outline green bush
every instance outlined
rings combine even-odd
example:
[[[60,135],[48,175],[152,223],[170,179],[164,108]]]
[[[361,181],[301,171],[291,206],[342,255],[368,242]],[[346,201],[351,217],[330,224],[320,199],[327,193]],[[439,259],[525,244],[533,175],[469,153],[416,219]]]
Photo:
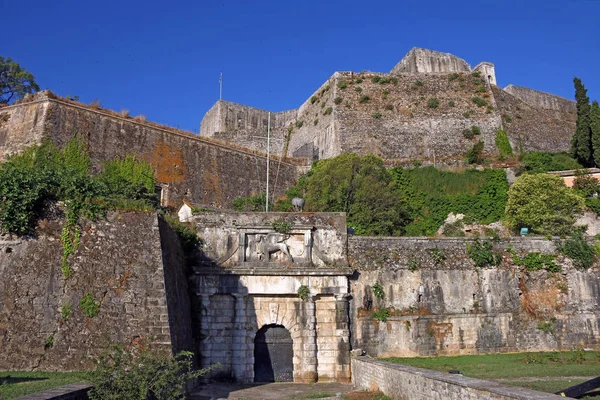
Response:
[[[411,222],[406,227],[406,234],[410,236],[433,236],[444,221],[450,212],[461,213],[482,224],[488,224],[503,218],[507,198],[508,184],[505,172],[500,169],[487,169],[483,171],[479,171],[472,169],[459,173],[438,170],[432,167],[410,169],[392,168],[391,172],[410,213]]]
[[[147,163],[132,156],[106,162],[100,175],[91,175],[90,159],[83,143],[77,139],[71,139],[61,150],[49,142],[28,148],[18,155],[10,156],[0,167],[0,230],[21,235],[31,233],[46,201],[59,200],[69,204],[74,215],[73,230],[78,222],[79,217],[95,218],[103,214],[105,210],[119,204],[124,204],[126,200],[134,200],[148,208],[156,208],[157,202],[154,187],[153,168]]]
[[[383,288],[379,283],[375,283],[372,287],[373,294],[374,294],[376,298],[383,299],[385,295]]]
[[[523,153],[522,161],[523,165],[527,171],[534,173],[541,173],[551,171],[571,170],[575,170],[583,168],[576,160],[572,158],[566,153],[531,152]]]
[[[424,83],[420,80],[418,80],[414,82],[414,85],[418,87],[420,87],[424,86]]]
[[[473,96],[475,97],[472,97],[472,100],[477,106],[482,107],[486,106],[487,105],[487,101],[486,100],[481,98],[477,96]]]
[[[452,73],[448,75],[448,79],[449,81],[453,81],[459,79],[460,77],[460,75],[458,73],[454,72],[455,73]]]
[[[451,99],[448,103],[449,107],[455,107],[456,105],[456,103],[452,100]]]
[[[316,126],[318,124],[319,120],[318,119],[314,119],[313,124]]]
[[[466,155],[466,160],[468,164],[480,164],[484,162],[483,153],[484,145],[483,141],[479,140],[478,142],[473,145],[471,149],[469,149]]]
[[[338,105],[342,103],[343,99],[342,97],[336,97],[334,100],[334,104]]]
[[[382,114],[379,112],[375,112],[377,113],[373,113],[372,116],[375,119],[380,119],[382,118]]]
[[[347,88],[347,83],[344,81],[339,81],[337,85],[339,89],[343,89],[342,90]]]
[[[374,312],[373,312],[371,316],[372,318],[381,322],[387,322],[387,320],[391,315],[390,310],[387,308],[383,308],[379,310]]]
[[[145,345],[134,351],[127,350],[118,345],[112,345],[109,350],[105,351],[94,361],[96,368],[89,376],[88,380],[93,386],[89,393],[89,399],[94,400],[145,400],[149,399],[162,400],[171,400],[184,398],[185,392],[185,386],[188,382],[205,374],[212,369],[220,367],[219,364],[205,370],[193,370],[193,352],[181,352],[173,356],[170,351],[155,348]]]
[[[595,250],[593,245],[590,245],[580,230],[575,230],[570,238],[562,242],[558,250],[564,255],[572,260],[575,267],[579,269],[587,269],[591,267],[595,260]]]
[[[305,285],[301,285],[298,289],[297,293],[299,298],[303,301],[307,301],[309,299],[310,293],[310,289]]]
[[[439,101],[435,96],[434,98],[430,98],[427,105],[429,106],[427,107],[434,109],[438,107],[439,105]]]
[[[295,126],[298,128],[301,128],[302,127],[304,122],[301,120],[299,120],[295,122]]]
[[[254,195],[247,197],[237,197],[232,201],[232,205],[235,211],[250,211],[254,212],[261,211],[265,211],[266,207],[266,195],[263,191],[262,193]]]
[[[513,151],[506,131],[502,129],[498,129],[496,133],[495,142],[501,156],[514,156]]]
[[[394,109],[393,105],[389,104],[385,106],[385,109],[389,111],[392,111]]]
[[[560,177],[547,174],[526,174],[520,176],[510,188],[506,211],[506,220],[514,229],[518,230],[523,227],[527,227],[534,233],[554,235],[562,235],[569,234],[572,230],[576,217],[582,213],[584,208],[584,200],[567,188]]]
[[[84,315],[89,318],[94,318],[99,312],[99,304],[95,300],[93,296],[89,291],[80,299],[80,307]]]
[[[310,99],[310,103],[313,104],[318,101],[318,97],[316,96],[312,96]]]
[[[325,110],[324,110],[322,114],[325,115],[330,115],[332,113],[333,109],[332,107],[329,107]]]
[[[368,103],[370,101],[370,97],[367,95],[363,95],[359,100],[360,103]]]
[[[528,253],[525,257],[522,258],[518,257],[513,251],[512,258],[514,263],[519,266],[524,266],[527,270],[531,271],[535,271],[544,269],[550,272],[559,272],[561,269],[560,265],[557,265],[554,261],[554,255],[550,254],[545,254],[537,252],[532,252]]]
[[[499,265],[502,260],[501,256],[493,252],[493,244],[491,240],[483,240],[477,239],[471,244],[467,244],[467,252],[470,257],[474,262],[476,267],[481,268],[491,267]]]
[[[355,79],[355,83],[359,84],[363,82],[363,79],[359,77]]]
[[[380,76],[373,76],[371,79],[371,80],[373,83],[377,83],[380,82],[381,78]]]
[[[471,77],[478,78],[481,76],[480,72],[474,72],[471,75],[473,76]]]

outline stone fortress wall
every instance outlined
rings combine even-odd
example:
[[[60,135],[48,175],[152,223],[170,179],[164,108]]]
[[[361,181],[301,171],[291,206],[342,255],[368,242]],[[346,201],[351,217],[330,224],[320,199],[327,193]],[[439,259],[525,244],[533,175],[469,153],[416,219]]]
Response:
[[[100,109],[59,98],[48,92],[41,92],[17,104],[0,109],[0,115],[5,115],[9,120],[0,123],[0,161],[30,145],[49,139],[61,146],[76,135],[87,143],[94,168],[99,169],[104,160],[133,154],[150,162],[155,168],[157,181],[163,188],[163,202],[178,208],[184,198],[195,204],[229,207],[234,198],[264,192],[266,187],[266,154],[233,144],[203,137],[139,119],[129,118],[108,110]],[[296,178],[298,160],[283,160],[270,158],[271,193],[279,196]]]
[[[510,247],[522,256],[532,251],[555,253],[555,241],[536,237],[514,238],[494,243],[495,251],[503,254],[503,264],[493,268],[476,268],[465,250],[474,239],[347,237],[345,215],[338,213],[259,213],[201,212],[192,219],[203,244],[200,252],[186,260],[174,232],[160,218],[148,213],[111,213],[107,219],[85,224],[79,248],[69,260],[74,274],[66,280],[61,273],[61,220],[41,220],[36,238],[0,238],[0,369],[70,370],[91,368],[89,359],[114,341],[127,345],[151,338],[166,348],[194,350],[202,367],[221,361],[222,368],[212,374],[212,378],[253,382],[257,363],[266,361],[256,351],[257,331],[279,325],[290,333],[289,352],[290,379],[299,382],[350,380],[350,349],[361,349],[371,356],[419,356],[600,348],[600,272],[598,264],[586,271],[574,269],[568,259],[555,258],[564,268],[559,274],[544,271],[526,272],[512,265],[506,249]],[[84,316],[78,301],[89,291],[99,306],[99,313],[92,318]],[[385,308],[390,313],[386,321],[377,320],[372,314]],[[72,303],[71,316],[62,317],[62,306]],[[283,222],[291,224],[284,235],[274,228]],[[378,283],[383,291],[382,299],[376,296],[373,288]],[[540,323],[549,324],[550,329],[539,329]],[[302,298],[299,293],[303,285],[307,291]]]
[[[529,351],[569,350],[573,348],[600,349],[600,271],[597,265],[586,271],[577,270],[561,257],[555,258],[564,268],[559,274],[543,271],[526,272],[513,265],[507,249],[513,248],[521,257],[530,252],[555,253],[556,241],[539,238],[514,238],[494,243],[494,251],[503,255],[503,264],[493,268],[477,268],[467,253],[467,247],[475,239],[455,238],[382,238],[350,237],[348,250],[350,266],[358,271],[358,279],[351,281],[351,295],[352,347],[364,349],[368,355],[383,357],[403,357]],[[373,312],[387,307],[391,314],[384,323],[372,318]],[[372,291],[375,284],[381,285],[385,294],[383,298],[377,298]],[[551,331],[545,331],[538,328],[539,323],[550,323]]]
[[[284,151],[284,156],[305,157],[316,159],[332,157],[348,151],[364,154],[375,153],[390,163],[408,164],[419,159],[423,164],[462,165],[466,150],[473,145],[473,141],[464,139],[463,131],[477,125],[481,130],[486,154],[497,154],[495,135],[497,130],[505,127],[514,150],[521,148],[525,151],[563,151],[568,148],[575,125],[574,102],[555,96],[510,85],[504,90],[497,87],[494,64],[482,61],[473,69],[463,60],[453,55],[414,47],[388,74],[366,72],[360,73],[336,72],[296,110],[287,111],[285,123],[277,123],[272,135],[278,141],[271,149]],[[216,119],[213,109],[220,106],[218,102],[202,121],[201,135],[216,137],[254,149],[263,149],[265,140],[252,141],[254,134],[226,123],[222,116]],[[477,106],[473,100],[474,96],[486,100],[483,107]],[[429,100],[438,98],[439,106],[429,107]],[[388,84],[372,82],[373,77],[377,77]],[[507,107],[524,109],[524,112],[515,112]],[[331,113],[323,114],[331,106]],[[498,97],[502,97],[502,104],[498,103]]]

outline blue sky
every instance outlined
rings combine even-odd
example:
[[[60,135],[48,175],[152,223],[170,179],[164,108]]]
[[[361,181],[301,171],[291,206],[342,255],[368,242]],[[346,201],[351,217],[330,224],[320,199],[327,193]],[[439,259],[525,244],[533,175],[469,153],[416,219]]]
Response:
[[[145,114],[150,120],[197,132],[201,118],[219,97],[219,72],[224,74],[223,99],[275,111],[296,108],[335,71],[388,71],[414,46],[452,53],[464,59],[473,66],[483,60],[495,63],[498,84],[503,87],[510,83],[573,98],[573,76],[581,77],[591,98],[600,100],[600,29],[600,0],[444,1],[433,0],[425,1],[402,0],[374,2],[310,0],[296,1],[153,1],[105,0],[100,2],[61,0],[0,0],[4,38],[0,43],[0,55],[13,58],[35,75],[40,86],[62,95],[78,95],[84,103],[98,98],[104,107],[117,110],[128,109],[132,115]]]

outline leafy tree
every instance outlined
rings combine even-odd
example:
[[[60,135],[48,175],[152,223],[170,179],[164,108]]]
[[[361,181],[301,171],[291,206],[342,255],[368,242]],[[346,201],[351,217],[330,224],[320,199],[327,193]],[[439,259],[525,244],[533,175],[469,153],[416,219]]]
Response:
[[[600,182],[594,177],[588,174],[581,170],[576,171],[576,176],[573,183],[573,189],[584,197],[591,197],[600,190]]]
[[[566,153],[533,152],[528,152],[523,154],[522,162],[526,170],[533,173],[540,173],[552,171],[571,170],[576,170],[584,167]]]
[[[407,212],[389,172],[384,166],[382,160],[372,155],[362,157],[349,153],[331,159],[321,160],[314,164],[304,180],[299,183],[304,186],[290,190],[288,194],[303,192],[307,210],[325,212],[346,212],[349,226],[354,227],[357,235],[400,235],[408,221]]]
[[[185,393],[184,387],[189,380],[200,377],[212,369],[219,367],[219,364],[207,369],[193,371],[193,354],[189,352],[181,352],[174,356],[165,350],[151,349],[145,345],[135,351],[128,350],[118,345],[112,345],[110,349],[104,352],[95,360],[96,368],[94,372],[90,373],[89,380],[94,386],[89,393],[90,400],[173,400],[183,398]]]
[[[480,140],[476,143],[475,143],[471,149],[469,149],[466,155],[467,163],[470,164],[480,164],[484,161],[483,157],[483,153],[484,145],[483,141]]]
[[[584,200],[567,188],[560,177],[546,174],[531,175],[527,174],[519,177],[508,191],[508,199],[506,207],[506,219],[513,228],[529,227],[533,232],[543,234],[564,235],[570,233],[577,216],[584,211]]]
[[[39,91],[39,87],[34,80],[35,78],[32,74],[23,69],[19,64],[11,59],[0,56],[0,104],[8,104],[21,98],[26,94],[32,93]]]
[[[576,131],[572,138],[571,147],[571,155],[579,161],[583,166],[588,167],[592,165],[594,161],[592,144],[592,140],[590,124],[590,109],[589,98],[587,95],[587,91],[579,78],[574,78],[575,95],[577,106],[577,112]]]
[[[590,111],[590,128],[593,147],[594,155],[593,153],[595,166],[600,166],[600,107],[597,101],[594,101],[591,106]]]

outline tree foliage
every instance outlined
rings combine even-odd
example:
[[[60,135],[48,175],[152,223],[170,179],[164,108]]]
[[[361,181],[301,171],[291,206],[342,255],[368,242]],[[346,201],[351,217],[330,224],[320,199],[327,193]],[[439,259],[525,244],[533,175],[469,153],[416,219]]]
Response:
[[[90,375],[89,380],[94,386],[89,393],[90,400],[172,400],[184,398],[185,386],[189,380],[200,377],[213,368],[193,371],[193,354],[189,352],[181,352],[174,356],[165,350],[153,349],[143,346],[135,352],[125,349],[118,345],[112,345],[109,350],[104,352],[95,360],[96,368]]]
[[[567,188],[560,177],[546,174],[539,174],[531,175],[527,174],[519,177],[508,191],[508,201],[506,207],[506,219],[513,228],[518,229],[522,227],[529,227],[534,233],[558,235],[570,234],[575,218],[584,211],[584,200]]]
[[[64,148],[60,149],[50,142],[28,148],[23,153],[9,157],[6,162],[0,165],[0,230],[18,234],[30,234],[46,201],[65,201],[73,215],[94,218],[109,208],[147,209],[156,207],[153,170],[149,164],[131,157],[107,162],[103,172],[97,175],[91,175],[89,155],[82,142],[77,139],[71,139]]]
[[[403,233],[404,227],[408,221],[406,209],[390,173],[384,166],[382,160],[372,155],[362,157],[349,153],[330,159],[321,160],[315,163],[305,178],[301,179],[298,184],[287,192],[288,198],[300,195],[306,199],[306,210],[324,212],[347,212],[348,226],[353,227],[358,235],[399,235]],[[279,202],[278,207],[284,207],[288,202]]]
[[[532,152],[528,152],[523,154],[522,162],[525,169],[530,172],[535,173],[542,173],[551,171],[574,170],[583,168],[584,167],[566,153],[533,152]]]
[[[592,141],[594,162],[596,166],[600,166],[600,107],[597,101],[593,101],[591,105],[590,112],[590,129]]]
[[[574,80],[576,104],[577,110],[576,131],[572,138],[571,147],[571,155],[580,162],[583,166],[587,167],[592,166],[595,158],[593,152],[590,119],[590,109],[589,98],[587,95],[587,91],[582,83],[581,79],[576,77]]]
[[[40,90],[34,79],[36,79],[32,74],[23,69],[19,64],[11,59],[0,56],[0,104],[8,104],[21,98],[26,94],[33,93]]]
[[[465,214],[466,219],[486,224],[503,219],[507,199],[508,185],[505,171],[498,169],[488,169],[481,171],[470,169],[461,173],[438,170],[432,167],[410,169],[394,168],[391,171],[402,197],[407,205],[411,221],[406,227],[406,234],[412,236],[433,236],[445,220],[450,212]]]

